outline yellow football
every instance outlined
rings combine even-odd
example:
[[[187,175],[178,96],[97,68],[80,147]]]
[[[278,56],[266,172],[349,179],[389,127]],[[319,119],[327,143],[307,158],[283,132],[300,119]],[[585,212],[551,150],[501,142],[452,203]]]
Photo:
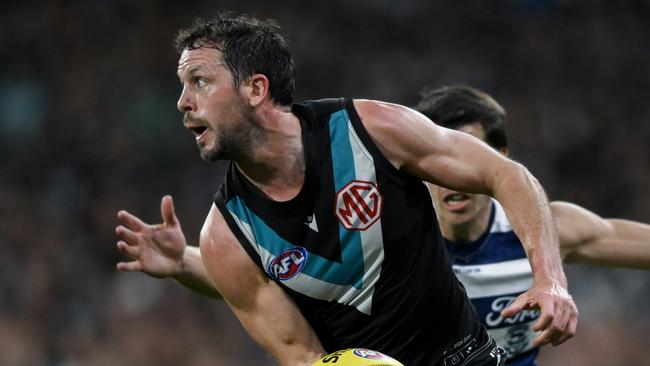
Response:
[[[323,366],[327,365],[344,366],[404,366],[403,364],[389,356],[383,354],[377,351],[360,348],[352,348],[334,352],[329,354],[313,364],[312,366]]]

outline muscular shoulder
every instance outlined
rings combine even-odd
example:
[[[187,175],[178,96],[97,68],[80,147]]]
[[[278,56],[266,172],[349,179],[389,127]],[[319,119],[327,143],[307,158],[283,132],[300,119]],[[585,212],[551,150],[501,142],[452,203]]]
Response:
[[[210,251],[217,250],[221,252],[231,250],[241,250],[241,247],[234,235],[228,226],[223,216],[217,206],[213,204],[211,209],[204,223],[200,236],[200,245],[202,250]]]
[[[360,116],[373,119],[377,118],[381,119],[386,118],[402,118],[411,114],[417,114],[419,113],[405,106],[397,104],[373,100],[361,99],[354,99],[353,103]]]
[[[234,305],[243,306],[248,300],[248,294],[263,283],[267,283],[268,279],[253,262],[230,229],[219,209],[213,205],[202,228],[200,238],[200,250],[204,265],[212,281],[224,298]]]
[[[404,130],[404,126],[411,124],[424,122],[433,123],[418,112],[405,106],[396,104],[378,101],[361,99],[354,99],[354,106],[358,113],[366,129],[372,130],[371,133],[398,133]]]
[[[426,150],[432,142],[422,138],[426,136],[438,136],[440,128],[422,114],[410,108],[396,104],[378,101],[358,99],[354,101],[354,106],[364,126],[373,140],[382,152],[395,167],[399,168],[415,153],[422,148]]]

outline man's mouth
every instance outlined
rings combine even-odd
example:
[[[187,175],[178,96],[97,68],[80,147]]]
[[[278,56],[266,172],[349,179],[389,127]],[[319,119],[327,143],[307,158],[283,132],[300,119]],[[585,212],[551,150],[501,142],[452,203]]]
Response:
[[[196,140],[198,141],[204,134],[207,130],[207,127],[201,126],[197,126],[189,127],[190,126],[186,127],[194,134]]]
[[[470,201],[470,197],[468,194],[456,192],[457,193],[452,193],[444,196],[443,201],[447,209],[451,211],[460,211],[465,209],[469,205]]]

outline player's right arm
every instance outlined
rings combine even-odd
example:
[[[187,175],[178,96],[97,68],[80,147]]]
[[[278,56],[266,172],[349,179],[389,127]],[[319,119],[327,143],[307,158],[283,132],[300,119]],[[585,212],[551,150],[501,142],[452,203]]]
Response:
[[[605,219],[586,209],[572,203],[555,201],[550,204],[558,232],[561,254],[566,263],[585,263],[597,265],[642,269],[650,269],[650,225],[622,219]]]
[[[562,265],[558,239],[547,198],[540,184],[524,166],[506,158],[483,142],[467,134],[438,126],[424,116],[406,107],[381,102],[354,100],[354,105],[364,126],[379,149],[393,166],[419,179],[458,191],[492,195],[501,203],[515,232],[520,239],[529,260],[533,274],[533,286],[514,300],[501,314],[505,317],[511,317],[525,309],[541,309],[540,317],[532,329],[542,332],[532,341],[535,346],[551,343],[558,346],[574,335],[578,318],[578,311],[567,289],[567,282]]]
[[[316,334],[290,297],[254,263],[235,237],[218,208],[214,204],[201,231],[200,250],[205,268],[210,278],[227,303],[251,336],[266,350],[270,353],[284,366],[305,366],[310,365],[325,354],[324,350]]]

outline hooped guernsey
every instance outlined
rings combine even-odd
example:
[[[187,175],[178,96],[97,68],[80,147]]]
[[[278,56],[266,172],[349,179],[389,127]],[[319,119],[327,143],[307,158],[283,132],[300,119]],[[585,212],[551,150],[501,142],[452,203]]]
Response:
[[[240,173],[232,161],[228,166],[225,179],[215,196],[215,202],[230,228],[254,262],[289,294],[318,336],[326,351],[331,352],[345,348],[360,347],[377,350],[394,357],[406,365],[474,365],[487,358],[494,345],[481,324],[462,286],[455,276],[439,230],[428,190],[421,181],[395,168],[379,150],[366,131],[350,99],[326,99],[295,104],[291,111],[300,119],[306,166],[303,187],[294,199],[282,202],[272,201]]]
[[[517,296],[531,288],[533,283],[533,273],[521,242],[514,232],[502,206],[493,199],[488,228],[476,241],[465,242],[445,241],[452,260],[453,270],[464,285],[470,299],[477,309],[479,316],[492,338],[507,352],[507,366],[535,366],[539,348],[533,346],[532,341],[539,334],[531,329],[540,314],[539,310],[524,310],[512,318],[504,319],[499,315]]]

